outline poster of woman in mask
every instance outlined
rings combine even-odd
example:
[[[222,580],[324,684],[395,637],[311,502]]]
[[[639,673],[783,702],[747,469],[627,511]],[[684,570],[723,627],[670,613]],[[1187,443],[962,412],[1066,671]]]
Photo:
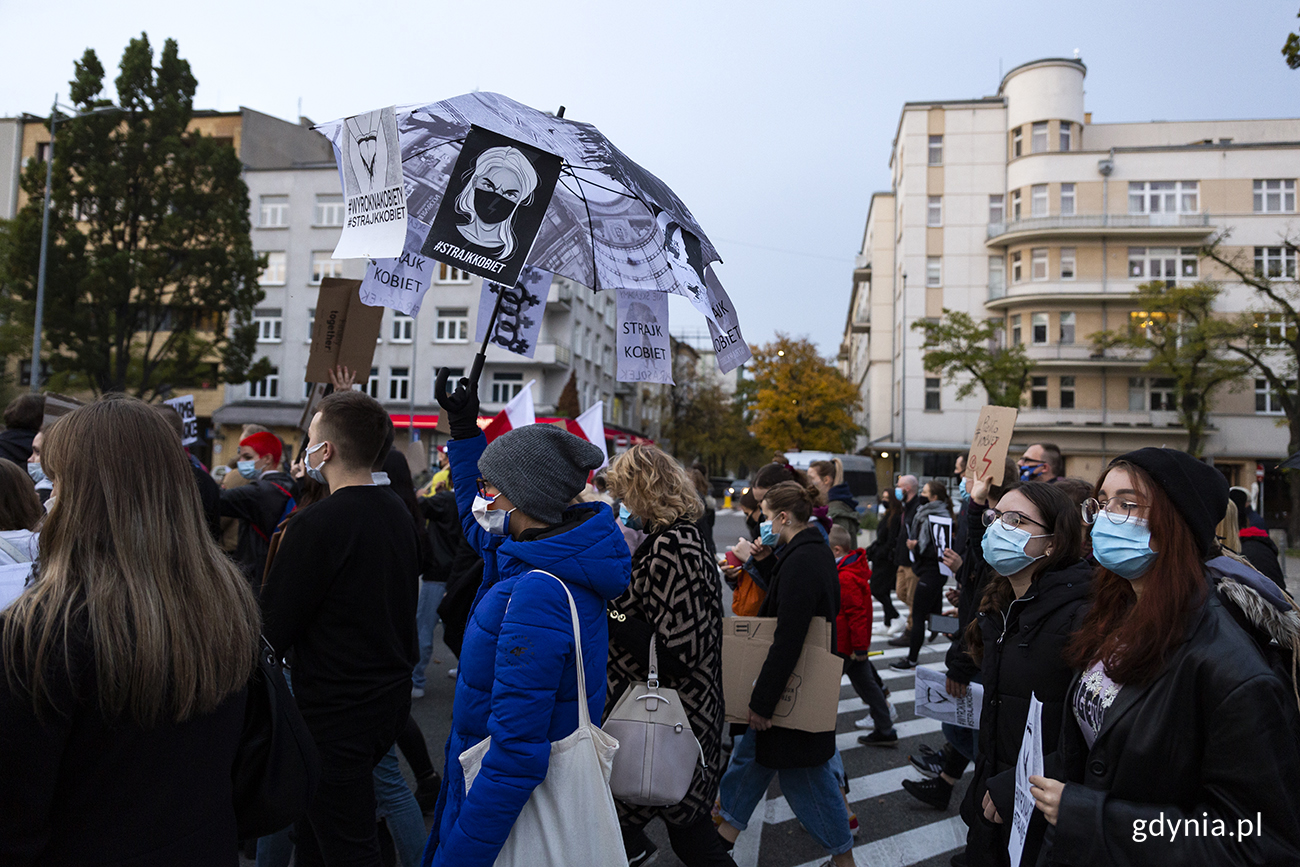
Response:
[[[450,181],[422,250],[423,255],[508,286],[515,283],[538,232],[557,183],[561,165],[560,158],[513,139],[472,126],[453,169]]]

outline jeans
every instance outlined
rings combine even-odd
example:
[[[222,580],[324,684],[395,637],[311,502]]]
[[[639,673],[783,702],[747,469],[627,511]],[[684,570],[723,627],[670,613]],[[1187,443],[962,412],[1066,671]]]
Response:
[[[419,660],[412,674],[412,687],[418,689],[423,689],[426,681],[426,669],[432,659],[434,630],[439,620],[437,609],[446,591],[446,581],[422,581],[418,596],[416,620],[419,652]]]
[[[389,830],[402,867],[419,867],[426,839],[425,827],[422,812],[402,774],[394,745],[373,770],[373,777],[378,816],[386,818]]]
[[[857,695],[867,704],[876,730],[887,735],[895,732],[890,718],[889,705],[885,697],[873,664],[868,660],[854,661],[850,659],[844,659],[844,672],[848,677]]]
[[[294,844],[291,835],[291,828],[287,827],[278,832],[258,839],[256,849],[256,867],[289,867],[290,860],[294,850]]]
[[[810,768],[772,769],[759,765],[755,758],[755,732],[751,727],[734,745],[730,763],[720,783],[721,816],[734,827],[744,831],[754,810],[765,794],[774,776],[780,776],[782,791],[793,811],[816,841],[835,856],[850,851],[853,845],[845,802],[832,770],[832,764],[838,755],[822,765]]]
[[[963,774],[967,765],[975,760],[978,730],[960,727],[951,724],[943,723],[942,728],[943,735],[952,749],[945,751],[944,772],[957,779]]]

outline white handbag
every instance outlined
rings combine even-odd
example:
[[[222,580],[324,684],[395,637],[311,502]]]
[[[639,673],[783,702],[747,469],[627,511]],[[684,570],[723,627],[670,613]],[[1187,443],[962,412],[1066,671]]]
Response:
[[[618,739],[620,747],[613,763],[611,789],[615,798],[634,805],[665,806],[680,803],[688,793],[697,763],[705,764],[702,748],[694,734],[682,703],[676,691],[659,685],[655,636],[650,641],[649,674],[647,683],[634,683],[627,689],[605,721],[604,730]]]
[[[550,573],[536,570],[557,579],[568,597],[574,635],[578,694],[578,726],[572,734],[552,743],[547,774],[524,805],[495,863],[496,867],[627,867],[627,858],[609,782],[614,755],[619,747],[618,741],[592,723],[588,707],[579,618],[575,602],[565,583]],[[490,736],[459,755],[464,772],[466,794],[475,781],[491,742]]]

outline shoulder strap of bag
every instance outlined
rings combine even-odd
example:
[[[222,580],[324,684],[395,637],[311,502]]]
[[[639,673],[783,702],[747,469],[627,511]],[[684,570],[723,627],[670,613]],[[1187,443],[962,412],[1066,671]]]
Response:
[[[14,559],[15,563],[28,563],[32,562],[31,556],[27,553],[22,551],[6,540],[0,537],[0,550],[7,554]]]
[[[649,647],[649,670],[647,686],[652,689],[657,689],[658,685],[658,664],[656,648],[656,636],[652,635]]]
[[[579,728],[591,727],[590,715],[588,706],[581,638],[580,622],[574,599],[566,584],[557,576],[544,570],[534,569],[535,572],[550,576],[558,582],[564,591],[568,600],[575,643],[575,651],[576,673],[578,692],[578,720]]]

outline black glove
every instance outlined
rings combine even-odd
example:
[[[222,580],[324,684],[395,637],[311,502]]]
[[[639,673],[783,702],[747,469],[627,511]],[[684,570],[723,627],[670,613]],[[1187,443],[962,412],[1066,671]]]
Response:
[[[476,384],[467,378],[461,378],[452,394],[447,393],[448,368],[444,367],[438,371],[435,387],[435,398],[440,406],[447,415],[450,432],[453,439],[468,439],[478,436],[481,432],[477,424],[479,405]]]

